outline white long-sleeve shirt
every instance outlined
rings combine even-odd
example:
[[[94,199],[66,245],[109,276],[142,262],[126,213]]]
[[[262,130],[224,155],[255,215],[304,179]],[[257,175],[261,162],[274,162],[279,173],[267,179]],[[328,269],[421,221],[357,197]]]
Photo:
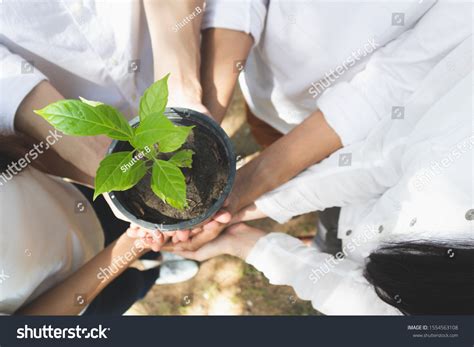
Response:
[[[80,96],[92,100],[100,100],[118,108],[130,119],[137,115],[139,103],[139,97],[153,81],[153,58],[149,33],[142,2],[131,0],[55,0],[49,1],[5,0],[0,3],[0,133],[9,134],[14,133],[14,116],[19,105],[26,96],[41,80],[48,79],[55,88],[66,98],[76,98]]]
[[[291,285],[303,299],[311,300],[316,309],[326,314],[394,314],[398,311],[378,298],[373,288],[363,276],[364,264],[368,255],[384,242],[425,239],[432,240],[474,240],[474,165],[472,41],[469,37],[434,68],[404,107],[404,118],[387,119],[376,126],[365,140],[342,149],[320,163],[311,167],[292,180],[256,201],[258,208],[275,220],[284,222],[295,215],[342,205],[338,229],[345,258],[336,262],[332,256],[305,246],[298,240],[283,234],[270,234],[258,241],[247,260],[268,277],[271,283]]]
[[[380,120],[389,118],[393,107],[405,104],[432,68],[472,32],[471,2],[447,1],[348,1],[248,0],[208,0],[202,24],[204,29],[214,27],[241,31],[251,34],[254,39],[254,45],[240,77],[240,85],[247,103],[254,114],[285,134],[319,108],[324,114],[327,121],[340,137],[345,146],[363,139]],[[243,65],[237,61],[235,71]]]

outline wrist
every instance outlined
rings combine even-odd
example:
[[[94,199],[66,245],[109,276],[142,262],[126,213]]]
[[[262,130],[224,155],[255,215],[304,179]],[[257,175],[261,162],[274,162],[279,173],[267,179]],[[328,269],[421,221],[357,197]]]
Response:
[[[117,253],[125,257],[130,265],[134,261],[138,259],[143,255],[149,251],[149,250],[143,243],[140,239],[129,237],[126,232],[118,238],[116,246],[117,248]]]
[[[190,102],[202,103],[202,88],[198,77],[195,73],[191,71],[187,73],[175,72],[180,71],[179,67],[172,69],[168,81],[168,88],[169,92],[168,103],[175,101],[186,100]],[[159,78],[164,77],[160,76]]]
[[[236,180],[231,194],[229,198],[229,202],[226,208],[233,216],[245,207],[251,204],[264,193],[270,189],[267,189],[269,176],[271,176],[271,172],[267,172],[265,165],[262,162],[261,154],[249,162],[237,171]]]
[[[260,239],[266,235],[265,232],[258,229],[253,229],[244,231],[246,232],[241,232],[232,234],[233,239],[230,243],[227,252],[229,254],[238,257],[243,260],[247,260],[246,259],[256,244]]]

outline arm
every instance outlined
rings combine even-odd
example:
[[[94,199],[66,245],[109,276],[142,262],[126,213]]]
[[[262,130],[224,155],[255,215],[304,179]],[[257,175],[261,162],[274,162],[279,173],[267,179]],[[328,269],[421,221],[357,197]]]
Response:
[[[401,315],[397,309],[381,300],[376,293],[372,285],[368,283],[363,274],[364,266],[348,258],[336,258],[329,254],[319,252],[313,248],[306,246],[299,240],[291,236],[280,233],[271,233],[257,241],[248,253],[244,254],[246,262],[252,265],[269,279],[270,283],[276,285],[290,285],[301,299],[311,301],[313,308],[326,315]],[[238,249],[239,243],[231,248]]]
[[[303,170],[325,158],[339,148],[364,139],[368,133],[380,120],[389,118],[392,106],[405,105],[434,68],[467,37],[471,34],[468,5],[437,3],[429,12],[422,17],[415,27],[373,54],[365,69],[349,83],[343,82],[328,90],[318,101],[319,109],[295,129],[264,151],[261,156],[242,168],[238,175],[235,192],[231,197],[230,212],[235,212],[247,205],[263,194],[279,186]],[[441,33],[452,31],[452,35],[445,36]]]
[[[377,49],[371,56],[364,69],[355,76],[351,81],[338,83],[328,90],[317,99],[317,105],[324,114],[329,124],[341,138],[342,144],[346,146],[366,138],[371,129],[382,119],[390,119],[392,115],[392,108],[405,105],[424,81],[431,71],[439,64],[443,64],[443,59],[466,39],[472,36],[472,29],[471,4],[450,2],[436,2],[430,10],[421,17],[414,27],[408,30],[392,41]],[[380,44],[385,40],[381,34],[380,41],[373,39],[376,44]],[[448,61],[447,64],[451,64],[451,70],[460,69]],[[412,116],[405,112],[405,117]]]
[[[397,175],[396,165],[386,165],[382,166],[366,157],[362,149],[368,146],[363,143],[358,143],[344,149],[343,153],[352,153],[352,162],[350,166],[339,166],[339,152],[335,153],[321,162],[310,167],[290,181],[263,195],[254,202],[238,210],[238,212],[233,214],[229,224],[231,224],[269,217],[281,223],[285,222],[294,216],[315,211],[320,211],[333,206],[343,206],[367,201],[378,197],[383,194]],[[395,161],[395,157],[392,156],[391,161]]]
[[[285,136],[268,148],[258,157],[239,170],[233,192],[229,198],[228,209],[232,215],[265,193],[281,185],[298,173],[332,153],[343,145],[348,145],[366,137],[369,131],[380,119],[390,117],[391,106],[405,105],[433,68],[438,64],[470,34],[469,17],[465,4],[444,4],[438,3],[419,21],[415,27],[373,54],[365,70],[358,74],[350,84],[345,82],[337,84],[320,97],[318,105],[320,109]],[[193,245],[181,245],[189,249],[196,249],[218,235],[225,225],[213,222],[206,232],[196,235],[201,239],[195,241]],[[290,210],[292,214],[298,214],[310,210],[310,205],[300,202],[302,208]],[[454,30],[454,34],[446,36],[442,33]],[[407,51],[412,58],[408,59]]]
[[[76,137],[63,134],[57,131],[43,119],[35,114],[33,110],[40,109],[49,104],[63,98],[59,92],[47,81],[42,81],[26,96],[19,106],[14,122],[16,130],[40,142],[44,142],[43,149],[48,142],[49,149],[41,159],[48,169],[50,173],[61,177],[65,177],[86,185],[93,186],[93,178],[98,167],[111,141],[104,136],[84,137]]]
[[[234,3],[209,1],[203,24],[203,38],[202,51],[203,61],[201,77],[203,88],[203,102],[217,120],[221,121],[229,104],[238,75],[235,71],[235,62],[246,59],[253,44],[257,44],[263,28],[267,2],[261,1]],[[239,170],[236,183],[227,208],[232,214],[251,203],[262,194],[277,187],[309,166],[321,160],[342,146],[339,137],[327,123],[322,113],[317,111],[293,131],[278,142],[268,148],[257,158]],[[284,153],[284,161],[286,165],[281,165],[282,160],[281,153]],[[307,148],[316,148],[314,152],[303,150]]]
[[[201,51],[202,58],[201,73],[201,82],[203,90],[203,104],[208,108],[215,119],[221,122],[230,103],[238,77],[252,46],[257,45],[263,31],[267,8],[268,0],[249,0],[233,1],[207,0],[206,9],[203,20],[202,29],[203,29]]]
[[[337,134],[330,128],[321,112],[316,112],[293,130],[266,149],[256,158],[238,170],[235,183],[230,196],[226,201],[225,210],[213,217],[211,221],[191,232],[191,240],[177,244],[174,249],[196,250],[219,235],[232,219],[232,216],[245,207],[251,205],[254,201],[265,193],[278,187],[306,168],[318,162],[342,146]],[[174,247],[167,247],[168,251]]]
[[[81,293],[85,294],[88,304],[108,285],[135,261],[148,251],[143,240],[136,242],[137,230],[140,229],[134,226],[126,233],[121,235],[115,242],[110,245],[88,262],[81,268],[61,283],[46,292],[27,305],[21,308],[16,314],[27,315],[77,315],[85,308],[76,304],[74,296],[75,293]],[[121,264],[118,271],[108,278],[103,276],[100,279],[98,269],[105,268]],[[158,249],[166,241],[166,237],[159,233],[155,233],[156,238],[153,248]]]
[[[229,200],[228,209],[231,214],[235,213],[244,207],[250,204],[263,194],[278,187],[308,167],[320,161],[343,146],[339,137],[327,123],[323,114],[317,111],[286,135],[264,150],[261,154],[238,171],[235,185]]]
[[[211,29],[203,31],[202,48],[202,55],[203,63],[201,67],[201,81],[203,89],[203,103],[210,111],[216,121],[220,123],[223,119],[230,103],[239,74],[239,63],[245,62],[249,53],[253,43],[253,39],[249,34],[239,31],[224,29]]]
[[[172,0],[144,0],[144,6],[150,32],[154,62],[154,76],[157,81],[169,72],[169,105],[190,108],[207,113],[201,102],[202,93],[199,70],[200,66],[200,30],[204,7],[204,0],[184,0],[180,1]],[[176,26],[182,22],[184,27]]]
[[[329,254],[319,252],[314,248],[305,246],[300,240],[282,233],[273,233],[267,234],[261,230],[249,227],[244,224],[237,224],[229,229],[215,240],[205,245],[196,252],[184,251],[177,253],[185,257],[202,261],[220,254],[228,254],[239,257],[263,273],[273,285],[290,285],[302,300],[310,300],[315,309],[325,314],[332,315],[401,315],[398,310],[382,301],[377,295],[374,289],[363,276],[363,266],[348,258],[335,258]]]
[[[54,143],[40,160],[45,161],[51,173],[63,177],[67,177],[79,182],[91,185],[93,177],[110,141],[102,137],[78,138],[57,133],[45,120],[33,113],[33,109],[41,109],[49,103],[62,99],[62,95],[48,82],[46,77],[34,67],[27,73],[21,73],[25,61],[20,56],[13,54],[4,46],[0,45],[0,61],[2,65],[0,72],[0,90],[5,91],[0,104],[0,133],[4,135],[13,135],[16,131],[24,134],[38,142],[42,142],[46,148],[47,139]],[[59,134],[55,137],[51,134]]]

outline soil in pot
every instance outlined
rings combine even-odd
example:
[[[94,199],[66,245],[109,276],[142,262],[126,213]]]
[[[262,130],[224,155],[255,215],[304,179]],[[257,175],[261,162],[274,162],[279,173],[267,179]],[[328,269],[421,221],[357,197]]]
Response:
[[[166,204],[154,194],[150,187],[151,172],[146,175],[137,185],[126,191],[116,193],[116,197],[124,206],[128,210],[140,219],[159,224],[174,224],[181,221],[195,218],[205,213],[216,201],[221,196],[227,181],[229,170],[229,164],[226,158],[225,151],[215,137],[204,127],[196,125],[191,132],[186,142],[181,149],[190,149],[194,151],[192,168],[183,168],[182,171],[186,179],[188,207],[184,210],[178,210]],[[115,151],[123,151],[132,149],[128,143],[124,142],[118,144]],[[159,158],[168,159],[173,153],[161,153]]]

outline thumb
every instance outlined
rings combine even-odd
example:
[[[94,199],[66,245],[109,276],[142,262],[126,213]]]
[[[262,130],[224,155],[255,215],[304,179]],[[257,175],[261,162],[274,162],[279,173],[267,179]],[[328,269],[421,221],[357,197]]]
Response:
[[[232,217],[231,213],[226,210],[219,210],[221,211],[217,212],[213,219],[214,220],[220,223],[225,224],[229,223],[231,221]]]

